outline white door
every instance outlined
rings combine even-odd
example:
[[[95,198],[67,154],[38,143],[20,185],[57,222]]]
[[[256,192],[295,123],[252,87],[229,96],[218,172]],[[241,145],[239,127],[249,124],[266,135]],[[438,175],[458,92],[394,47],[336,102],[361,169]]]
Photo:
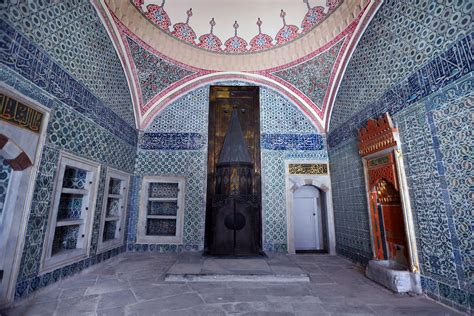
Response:
[[[322,222],[320,202],[320,195],[319,190],[312,186],[304,186],[295,191],[294,196],[294,220],[295,242],[295,250],[319,250],[323,249],[322,226]]]

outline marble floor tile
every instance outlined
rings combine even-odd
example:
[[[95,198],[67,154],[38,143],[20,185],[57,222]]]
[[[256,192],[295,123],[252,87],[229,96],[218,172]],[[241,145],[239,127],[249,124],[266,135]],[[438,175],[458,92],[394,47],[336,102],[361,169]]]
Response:
[[[151,315],[182,316],[259,315],[324,315],[459,315],[459,313],[422,296],[397,295],[366,278],[362,269],[342,257],[323,255],[295,255],[273,254],[264,259],[230,259],[228,266],[225,260],[212,258],[204,268],[204,262],[210,257],[202,257],[200,253],[167,254],[153,253],[125,253],[42,290],[30,297],[17,302],[10,310],[0,311],[0,315],[56,315],[132,316]],[[175,272],[186,273],[205,270],[210,273],[307,273],[310,277],[308,282],[285,283],[248,281],[244,282],[223,281],[217,282],[165,282],[163,275],[176,266]]]

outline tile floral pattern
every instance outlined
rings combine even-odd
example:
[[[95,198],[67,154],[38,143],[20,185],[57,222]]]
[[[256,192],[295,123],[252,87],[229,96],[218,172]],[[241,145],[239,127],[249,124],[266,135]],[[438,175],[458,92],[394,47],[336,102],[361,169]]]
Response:
[[[372,254],[369,223],[366,198],[363,166],[358,151],[357,142],[354,138],[342,145],[329,150],[329,161],[331,174],[333,203],[336,238],[336,251],[341,254],[359,262],[365,263],[372,258]]]
[[[344,41],[343,39],[325,51],[309,60],[290,68],[272,73],[272,75],[280,78],[293,85],[302,92],[321,109],[325,95],[328,89],[329,81],[333,68],[334,64]]]
[[[452,76],[460,64],[464,68],[470,63],[462,64],[458,61],[467,57],[472,59],[469,43],[465,48],[457,47],[449,54],[449,47],[463,38],[471,34],[474,29],[474,20],[472,16],[472,1],[468,0],[452,1],[441,1],[419,0],[415,2],[390,0],[384,2],[363,35],[349,63],[339,89],[333,109],[330,129],[347,126],[345,122],[351,118],[353,114],[364,109],[368,103],[386,98],[390,99],[383,104],[399,103],[404,104],[413,94],[406,95],[404,90],[409,89],[410,84],[420,85],[425,89],[430,87],[422,82],[429,80],[433,85],[440,84],[444,86],[444,81]],[[410,79],[413,72],[427,63],[435,56],[447,51],[443,62],[439,61],[437,65],[426,67],[423,75]],[[394,85],[404,80],[405,89],[392,91]],[[454,79],[461,78],[458,74]]]
[[[364,109],[355,113],[342,127],[334,129],[329,135],[329,153],[332,181],[334,189],[333,199],[335,212],[337,247],[338,252],[360,262],[364,262],[371,258],[364,180],[357,151],[356,129],[368,118],[381,115],[385,111],[389,112],[399,129],[414,219],[423,290],[431,297],[463,311],[471,311],[473,275],[472,228],[472,188],[469,184],[473,153],[472,132],[473,92],[474,80],[472,70],[472,34],[456,43],[399,84],[395,85],[380,98],[366,105]],[[396,93],[401,93],[397,100]]]
[[[204,242],[204,226],[206,203],[205,199],[207,171],[207,144],[209,85],[197,89],[180,98],[156,116],[144,133],[167,133],[196,134],[201,135],[203,146],[198,148],[176,148],[176,144],[170,141],[166,148],[145,150],[139,147],[136,165],[137,176],[154,175],[176,175],[186,177],[184,237],[184,245],[180,247],[169,245],[135,245],[139,193],[134,193],[135,199],[128,225],[128,249],[136,251],[152,250],[161,251],[174,251],[186,249],[202,249]],[[286,139],[285,146],[267,149],[262,145],[262,172],[263,184],[262,191],[264,222],[264,250],[269,251],[287,251],[286,226],[285,175],[284,163],[286,159],[302,160],[307,159],[327,160],[325,139],[296,106],[275,91],[260,87],[261,131],[262,135],[269,135]],[[248,85],[243,82],[228,81],[216,83],[216,85]],[[309,146],[311,150],[305,150],[305,139]],[[136,184],[134,190],[140,190],[141,178],[140,184]],[[142,144],[142,135],[138,143]],[[260,142],[264,143],[264,136]]]
[[[2,21],[6,22],[22,33],[51,57],[51,59],[43,57],[43,54],[38,52],[38,59],[49,63],[38,64],[36,74],[39,78],[46,73],[47,66],[53,64],[59,65],[91,91],[121,118],[125,120],[129,125],[134,126],[134,116],[127,82],[119,59],[103,25],[92,4],[88,1],[67,0],[58,2],[44,1],[30,1],[23,0],[14,2],[9,1],[1,4],[2,12]],[[25,40],[25,49],[30,50],[29,46]],[[22,52],[20,56],[27,57]],[[2,31],[5,26],[2,22]]]
[[[9,182],[11,175],[12,170],[9,164],[6,163],[4,158],[0,156],[0,219],[3,213],[4,205],[8,189]]]
[[[15,88],[26,95],[31,97],[45,106],[51,108],[55,107],[55,103],[60,102],[69,106],[100,126],[106,129],[124,141],[132,145],[136,145],[137,133],[133,125],[128,123],[120,116],[114,112],[101,100],[97,97],[86,87],[54,61],[46,52],[39,48],[25,36],[17,31],[3,19],[0,19],[0,36],[2,44],[0,48],[0,77],[3,82]]]
[[[31,97],[52,109],[50,120],[47,128],[46,141],[41,158],[35,186],[27,225],[26,238],[21,261],[15,296],[23,297],[42,287],[48,285],[119,253],[125,250],[125,247],[118,247],[100,254],[96,253],[102,207],[102,202],[106,176],[106,167],[111,166],[132,173],[134,168],[136,148],[121,137],[114,134],[95,123],[88,118],[56,99],[22,77],[2,67],[0,72],[6,83],[11,85],[21,92]],[[60,149],[102,164],[102,169],[99,179],[99,187],[93,223],[91,242],[91,254],[88,258],[44,274],[40,273],[40,263],[44,239],[48,224],[56,171],[58,167],[59,153]]]
[[[132,58],[135,65],[140,86],[143,104],[147,103],[149,101],[156,95],[174,83],[195,73],[184,68],[168,62],[145,49],[129,37],[127,37],[127,42],[130,48]]]

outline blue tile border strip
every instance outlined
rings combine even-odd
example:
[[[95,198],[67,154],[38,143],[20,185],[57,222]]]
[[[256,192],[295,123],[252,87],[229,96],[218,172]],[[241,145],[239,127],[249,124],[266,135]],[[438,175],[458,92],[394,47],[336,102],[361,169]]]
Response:
[[[380,116],[387,111],[392,115],[409,106],[416,103],[467,74],[472,72],[474,65],[474,33],[471,33],[453,45],[446,51],[433,59],[410,76],[388,90],[379,98],[354,115],[346,122],[329,133],[328,138],[328,147],[334,147],[357,134],[357,130],[363,126],[368,118]]]
[[[197,133],[145,133],[140,136],[139,143],[139,148],[143,150],[198,150],[203,148],[205,141],[201,134]]]
[[[56,98],[92,120],[102,127],[108,130],[126,142],[135,146],[137,142],[137,133],[135,128],[126,123],[123,119],[110,109],[87,88],[73,77],[59,65],[54,62],[44,51],[28,40],[28,38],[17,31],[3,19],[0,19],[0,63],[27,79]],[[52,104],[50,101],[42,104],[51,108]]]
[[[464,276],[460,260],[456,260],[456,253],[458,258],[460,258],[459,239],[455,227],[453,216],[453,211],[448,191],[447,184],[441,151],[439,146],[433,146],[440,183],[443,202],[445,206],[447,217],[448,225],[450,233],[451,243],[453,247],[453,257],[457,276],[460,284],[463,284]],[[426,116],[433,144],[436,144],[438,132],[433,119],[433,113],[429,110],[433,108],[431,99],[427,99],[424,103],[426,111]]]
[[[273,150],[322,150],[324,147],[324,140],[322,136],[318,134],[262,134],[261,138],[263,143],[261,145],[262,149]]]

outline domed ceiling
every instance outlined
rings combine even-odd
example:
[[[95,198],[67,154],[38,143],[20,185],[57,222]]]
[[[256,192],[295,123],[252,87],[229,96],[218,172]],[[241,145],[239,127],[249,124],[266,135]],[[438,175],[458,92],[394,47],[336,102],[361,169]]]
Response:
[[[362,33],[380,5],[381,0],[264,0],[259,1],[245,0],[238,1],[222,0],[132,0],[94,0],[93,4],[103,19],[118,52],[127,75],[139,129],[144,129],[156,114],[181,95],[192,89],[211,83],[237,79],[269,87],[278,91],[297,105],[321,132],[325,132],[336,92],[348,61]]]
[[[164,0],[135,0],[135,6],[146,18],[160,30],[173,37],[190,45],[218,53],[231,54],[252,53],[284,45],[302,36],[310,31],[324,20],[337,9],[341,1],[335,0],[326,2],[326,0],[307,0],[295,3],[295,0],[265,0],[255,1],[251,0],[231,1],[213,0],[171,1],[168,6]]]

